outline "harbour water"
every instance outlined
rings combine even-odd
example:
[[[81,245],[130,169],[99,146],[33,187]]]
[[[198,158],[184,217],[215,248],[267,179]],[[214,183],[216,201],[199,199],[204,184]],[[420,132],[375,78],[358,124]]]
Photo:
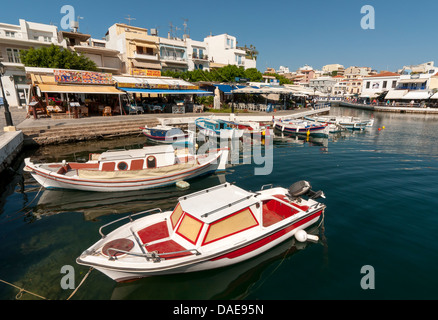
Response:
[[[438,223],[438,144],[438,116],[428,115],[373,113],[368,111],[339,108],[332,108],[331,113],[375,118],[374,127],[364,132],[348,132],[330,136],[329,139],[299,139],[289,136],[274,138],[274,171],[269,175],[254,175],[255,164],[237,165],[228,169],[225,173],[191,181],[190,190],[180,190],[174,187],[143,191],[104,194],[69,191],[42,190],[29,174],[19,171],[0,197],[0,279],[49,299],[66,300],[74,290],[61,288],[62,266],[73,266],[76,287],[89,270],[75,263],[76,257],[99,238],[98,230],[101,225],[129,213],[159,207],[165,210],[173,208],[179,196],[226,181],[235,183],[242,188],[255,191],[266,183],[286,187],[299,180],[308,180],[315,190],[323,190],[327,196],[323,201],[327,206],[323,223],[315,232],[320,234],[320,243],[301,244],[291,240],[255,259],[226,268],[196,273],[147,278],[124,284],[117,284],[96,270],[92,271],[72,299],[127,299],[131,300],[204,299],[292,300],[305,299],[437,299],[438,278],[436,274],[438,244],[435,240]],[[28,152],[34,157],[46,161],[59,160],[88,159],[88,154],[111,148],[140,147],[146,142],[143,136],[108,141],[88,142],[62,146],[49,146]],[[370,266],[374,271],[374,289],[364,289],[360,283],[368,274],[360,273],[363,266]],[[15,288],[0,282],[0,300],[14,300],[19,290]],[[20,299],[41,299],[24,292]]]

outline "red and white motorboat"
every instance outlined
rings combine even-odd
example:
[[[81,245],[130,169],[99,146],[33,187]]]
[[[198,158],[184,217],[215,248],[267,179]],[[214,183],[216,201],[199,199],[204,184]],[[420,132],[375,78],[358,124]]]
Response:
[[[107,151],[100,154],[90,154],[90,160],[84,163],[70,162],[35,164],[29,158],[25,159],[25,171],[30,172],[37,182],[46,188],[51,189],[56,188],[106,192],[140,190],[160,187],[174,184],[181,180],[185,180],[207,174],[225,170],[229,152],[228,148],[215,149],[203,154],[191,154],[188,148],[176,148],[172,145],[146,147],[140,149]]]
[[[316,223],[323,214],[326,206],[314,200],[325,195],[321,191],[313,192],[309,183],[305,181],[299,181],[287,189],[279,187],[261,190],[257,192],[249,192],[228,183],[223,184],[181,197],[174,210],[166,212],[156,209],[137,213],[114,221],[101,227],[99,231],[102,238],[80,255],[76,260],[78,264],[93,267],[116,281],[121,282],[149,276],[192,272],[228,266],[254,257],[270,249],[295,235],[297,239],[306,240],[306,234],[304,229]],[[105,235],[102,229],[129,218],[129,222]],[[132,219],[143,214],[149,215],[136,219]]]

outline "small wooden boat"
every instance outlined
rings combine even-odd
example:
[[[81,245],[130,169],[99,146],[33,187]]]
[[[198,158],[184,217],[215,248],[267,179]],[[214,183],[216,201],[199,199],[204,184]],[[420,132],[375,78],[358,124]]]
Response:
[[[180,129],[170,126],[162,125],[158,125],[154,127],[141,127],[143,133],[147,138],[148,140],[159,143],[164,143],[169,144],[177,142],[179,143],[192,141],[194,137],[194,132],[185,132]]]
[[[363,130],[367,127],[373,127],[374,119],[365,120],[357,117],[347,116],[320,116],[314,117],[306,116],[305,119],[316,122],[329,124],[338,125],[344,128],[352,130]]]
[[[201,134],[208,137],[219,137],[225,139],[237,139],[243,137],[244,130],[239,129],[234,126],[228,121],[223,120],[219,119],[209,118],[205,118],[201,117],[196,119],[195,123]]]
[[[314,192],[307,181],[299,181],[288,189],[279,187],[267,189],[263,188],[258,192],[249,192],[228,183],[223,184],[181,197],[173,211],[162,212],[158,209],[149,210],[118,219],[101,227],[99,231],[102,238],[80,255],[76,260],[78,264],[92,267],[100,271],[112,279],[119,282],[150,276],[192,272],[223,267],[253,258],[273,248],[295,235],[298,241],[306,241],[306,237],[318,242],[318,237],[311,238],[302,230],[318,222],[325,209],[325,205],[314,200],[325,195],[321,191]],[[129,218],[127,223],[107,234],[103,234],[103,229]],[[149,215],[140,218],[144,213]]]
[[[191,154],[187,148],[176,149],[171,145],[146,147],[140,149],[108,151],[99,154],[90,154],[90,160],[84,163],[64,161],[60,163],[34,164],[29,157],[25,159],[25,171],[30,172],[35,179],[45,188],[57,188],[107,192],[124,191],[147,189],[171,185],[181,180],[185,180],[225,169],[229,152],[228,148],[217,149],[205,154]]]
[[[290,120],[286,120],[274,119],[274,128],[283,132],[294,134],[305,135],[329,135],[329,130],[327,124],[325,124],[297,119]]]

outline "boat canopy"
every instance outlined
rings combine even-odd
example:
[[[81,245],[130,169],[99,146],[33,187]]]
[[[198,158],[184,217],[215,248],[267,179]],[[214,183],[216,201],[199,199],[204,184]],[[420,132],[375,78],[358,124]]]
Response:
[[[255,194],[228,183],[226,183],[221,185],[185,196],[179,198],[179,204],[184,212],[188,213],[197,219],[209,224],[213,222],[221,219],[231,214],[247,208],[259,202]]]

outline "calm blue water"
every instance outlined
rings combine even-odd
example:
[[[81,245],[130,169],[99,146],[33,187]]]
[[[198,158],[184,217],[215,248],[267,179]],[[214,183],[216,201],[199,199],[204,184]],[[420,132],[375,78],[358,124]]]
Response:
[[[126,284],[117,284],[94,269],[72,299],[260,299],[264,300],[313,299],[437,299],[438,277],[435,272],[438,261],[436,234],[438,227],[438,137],[437,116],[374,113],[375,127],[365,132],[333,136],[328,139],[312,139],[308,141],[277,137],[274,144],[274,170],[269,176],[254,176],[254,164],[230,167],[225,174],[191,182],[191,192],[225,181],[234,182],[239,186],[253,191],[268,183],[287,187],[295,181],[304,179],[310,181],[314,189],[322,189],[328,198],[323,201],[327,206],[324,222],[319,230],[321,239],[320,243],[304,245],[289,241],[256,259],[223,269],[190,274],[149,278]],[[76,257],[99,238],[98,231],[100,226],[127,213],[158,207],[169,210],[184,192],[173,187],[151,191],[105,194],[65,191],[42,191],[28,174],[19,173],[0,198],[0,278],[50,299],[66,299],[73,291],[61,289],[61,267],[68,264],[74,267],[77,286],[89,269],[75,264]],[[73,146],[49,147],[35,151],[35,157],[45,160],[79,159],[88,157],[88,153],[120,146],[139,147],[145,142],[142,137],[108,142],[81,143]],[[373,266],[375,273],[375,289],[361,289],[361,268],[366,265]],[[16,299],[17,290],[0,282],[0,300]],[[332,114],[347,114],[369,117],[371,112],[332,108]],[[25,293],[21,299],[39,299]]]

